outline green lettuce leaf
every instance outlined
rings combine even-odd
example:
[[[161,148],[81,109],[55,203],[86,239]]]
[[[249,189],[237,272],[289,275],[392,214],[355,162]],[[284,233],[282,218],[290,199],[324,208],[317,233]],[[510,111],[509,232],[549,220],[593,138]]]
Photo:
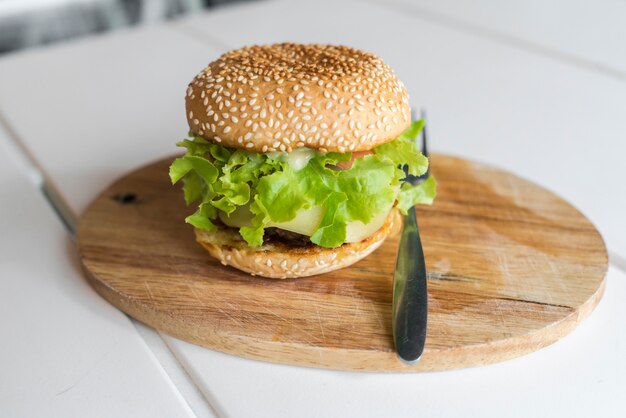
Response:
[[[213,206],[207,202],[203,202],[195,213],[187,217],[186,217],[185,221],[190,224],[197,228],[206,230],[210,231],[215,229],[215,225],[209,220],[217,218],[217,213]]]
[[[184,178],[184,184],[183,188],[185,201],[187,205],[188,205],[197,200],[202,198],[205,187],[205,181],[194,171],[187,173]]]
[[[299,211],[317,206],[322,208],[322,221],[310,238],[312,242],[325,247],[336,247],[345,243],[347,224],[356,221],[367,223],[379,214],[387,211],[395,204],[403,213],[413,204],[430,204],[435,197],[436,183],[432,177],[416,187],[401,181],[406,176],[401,168],[406,165],[410,174],[420,175],[426,172],[429,162],[420,152],[414,141],[424,125],[422,121],[412,123],[410,127],[393,141],[374,148],[372,154],[355,160],[349,170],[336,170],[337,162],[352,160],[352,153],[315,153],[304,167],[298,170],[292,167],[284,156],[263,154],[223,147],[196,136],[179,142],[179,146],[186,148],[185,155],[175,160],[170,167],[170,177],[173,183],[183,180],[184,197],[188,205],[197,200],[201,202],[196,212],[186,218],[187,222],[198,228],[212,230],[219,211],[230,214],[239,207],[247,206],[252,215],[251,226],[240,227],[240,234],[249,245],[258,246],[263,243],[264,229],[271,223],[287,222],[294,219]]]
[[[267,211],[260,202],[259,195],[256,195],[254,200],[250,206],[250,210],[253,214],[252,223],[252,227],[245,226],[240,228],[240,234],[250,246],[257,246],[262,245],[264,233],[264,228],[269,221],[269,216]]]
[[[423,120],[413,122],[409,128],[393,141],[386,143],[374,148],[373,152],[377,155],[387,158],[391,160],[400,166],[407,165],[409,174],[416,176],[420,176],[427,172],[428,166],[428,160],[420,151],[416,143],[417,136],[422,130],[424,125]]]
[[[340,245],[344,243],[346,236],[346,215],[345,204],[348,198],[346,194],[341,192],[334,193],[326,200],[325,211],[320,225],[316,231],[311,237],[311,241],[320,246],[332,248]]]
[[[408,183],[404,183],[397,197],[397,203],[396,205],[403,214],[406,214],[409,208],[417,204],[422,204],[431,205],[436,196],[436,181],[433,176],[429,176],[425,181],[415,186],[413,186]]]
[[[271,220],[277,222],[285,222],[294,219],[297,213],[300,209],[310,207],[309,199],[307,199],[307,194],[314,191],[307,190],[303,190],[300,185],[302,173],[294,171],[289,165],[285,165],[281,171],[277,171],[260,179],[257,186],[257,190],[260,202],[267,211]]]

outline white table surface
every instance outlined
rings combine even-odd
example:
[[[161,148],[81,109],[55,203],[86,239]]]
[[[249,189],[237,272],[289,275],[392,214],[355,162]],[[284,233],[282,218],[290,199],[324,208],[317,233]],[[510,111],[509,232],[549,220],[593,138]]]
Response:
[[[184,88],[192,76],[224,50],[244,44],[286,40],[346,43],[378,53],[394,68],[407,85],[415,105],[428,107],[434,149],[500,165],[551,189],[570,200],[597,224],[614,254],[626,258],[625,222],[626,198],[622,192],[626,168],[621,162],[626,149],[620,117],[626,101],[626,83],[603,72],[458,30],[380,4],[315,2],[316,8],[291,2],[267,2],[240,5],[161,26],[132,30],[0,58],[0,114],[76,214],[110,182],[128,170],[175,151],[174,142],[186,134],[183,106]],[[196,415],[240,417],[249,416],[405,416],[504,415],[622,416],[626,414],[624,344],[626,336],[626,275],[613,267],[608,276],[607,294],[596,311],[570,336],[550,347],[520,359],[477,369],[413,375],[346,373],[267,364],[214,352],[165,336],[163,341],[142,331],[151,353],[146,353],[156,371],[180,393]],[[80,276],[60,227],[57,236],[50,236],[50,248],[60,248],[62,256],[43,251],[39,267],[50,275],[50,283],[68,275]],[[138,389],[151,391],[153,404],[166,416],[167,397],[144,385]],[[0,405],[8,404],[20,416],[31,416],[15,396],[5,400],[0,390]],[[193,383],[186,384],[184,377],[167,380],[175,366],[166,362],[179,361]],[[29,377],[51,375],[57,366],[41,361]],[[0,373],[0,385],[24,377],[20,368],[12,368],[10,374]],[[33,393],[30,401],[41,409],[48,407],[49,399]],[[95,337],[108,338],[111,331],[92,326]],[[9,225],[21,231],[26,222],[18,215]],[[54,341],[58,345],[66,344],[71,328]],[[65,298],[74,298],[74,288],[59,289]],[[34,327],[24,338],[36,338],[42,331]],[[35,357],[26,354],[19,361],[35,364]],[[60,262],[66,263],[63,271],[46,268]],[[9,235],[3,234],[1,244],[11,247]],[[27,310],[23,322],[37,320]],[[2,314],[0,324],[2,330],[10,325]],[[14,265],[26,263],[17,253]],[[73,284],[90,291],[85,282]],[[24,343],[15,342],[14,350],[20,350]],[[198,392],[209,405],[198,402]],[[0,347],[0,362],[7,357]],[[141,334],[130,332],[141,343]]]
[[[5,135],[0,131],[0,327],[2,338],[0,345],[0,417],[107,417],[116,416],[155,417],[194,417],[185,399],[180,393],[128,318],[97,295],[81,275],[72,242],[41,193],[29,182],[27,173],[19,163],[9,158],[13,151],[7,147]]]
[[[626,14],[626,2],[619,0],[599,0],[592,2],[584,0],[511,0],[507,1],[489,0],[467,0],[463,1],[449,0],[372,0],[404,13],[449,27],[465,33],[502,43],[514,48],[523,49],[553,59],[559,60],[615,78],[626,80],[626,49],[623,44],[626,37],[626,26],[623,21]]]

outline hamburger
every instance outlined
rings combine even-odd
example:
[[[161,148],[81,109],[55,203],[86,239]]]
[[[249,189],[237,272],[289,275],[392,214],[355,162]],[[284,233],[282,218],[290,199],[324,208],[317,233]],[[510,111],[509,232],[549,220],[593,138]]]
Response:
[[[225,264],[255,275],[273,278],[289,278],[315,275],[348,266],[368,255],[401,225],[401,214],[414,204],[431,204],[435,195],[435,180],[431,177],[416,187],[404,182],[405,172],[418,176],[426,172],[429,163],[414,143],[424,121],[411,121],[407,92],[390,67],[375,55],[345,46],[283,43],[271,45],[246,47],[228,52],[212,62],[191,81],[186,92],[186,114],[190,130],[188,138],[176,144],[186,149],[186,153],[171,164],[169,175],[174,184],[182,179],[185,202],[198,207],[185,221],[194,227],[197,241],[213,256]]]

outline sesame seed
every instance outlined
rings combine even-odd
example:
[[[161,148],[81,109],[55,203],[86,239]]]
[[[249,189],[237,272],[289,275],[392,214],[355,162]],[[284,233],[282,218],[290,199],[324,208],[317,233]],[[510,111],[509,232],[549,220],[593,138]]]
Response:
[[[238,129],[237,124],[241,123],[244,131],[265,142],[268,138],[282,138],[276,148],[285,150],[310,144],[311,148],[337,148],[337,140],[343,148],[356,148],[338,131],[347,131],[356,144],[375,139],[375,134],[362,130],[384,129],[389,132],[399,124],[411,119],[408,115],[408,98],[404,87],[386,64],[373,55],[345,47],[285,44],[254,46],[228,52],[201,72],[187,88],[187,96],[199,96],[209,121],[200,124],[200,118],[189,117],[192,124],[198,120],[194,131],[207,130],[213,138],[218,131],[226,134]],[[245,144],[245,148],[257,151],[271,152],[268,143],[256,143],[251,139],[228,137],[225,146],[234,143]],[[359,117],[355,118],[355,111],[365,112],[365,101],[371,103],[371,110],[378,118]],[[269,56],[282,60],[279,66],[269,65]],[[321,103],[313,102],[312,97],[325,97]],[[246,113],[246,106],[253,109]],[[279,111],[288,107],[284,114]]]

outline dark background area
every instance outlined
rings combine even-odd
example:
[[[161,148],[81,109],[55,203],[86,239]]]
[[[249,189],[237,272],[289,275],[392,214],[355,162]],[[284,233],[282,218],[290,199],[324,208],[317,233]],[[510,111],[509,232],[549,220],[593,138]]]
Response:
[[[119,28],[171,19],[188,14],[246,0],[0,0],[0,55],[26,48],[48,44],[91,34],[111,31]]]

